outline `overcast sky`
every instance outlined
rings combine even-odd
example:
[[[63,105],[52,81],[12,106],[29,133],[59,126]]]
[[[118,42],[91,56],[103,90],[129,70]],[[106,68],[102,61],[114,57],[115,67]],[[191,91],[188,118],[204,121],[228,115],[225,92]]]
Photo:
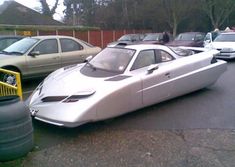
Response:
[[[38,8],[42,6],[41,5],[39,1],[40,0],[14,0],[17,2],[32,9]],[[62,20],[61,19],[63,16],[63,11],[65,8],[63,5],[63,0],[59,0],[59,6],[57,8],[55,16],[54,14],[54,19],[58,20]],[[47,0],[47,3],[52,6],[54,5],[55,1],[56,0]],[[6,0],[0,0],[0,6],[4,1],[8,1]]]

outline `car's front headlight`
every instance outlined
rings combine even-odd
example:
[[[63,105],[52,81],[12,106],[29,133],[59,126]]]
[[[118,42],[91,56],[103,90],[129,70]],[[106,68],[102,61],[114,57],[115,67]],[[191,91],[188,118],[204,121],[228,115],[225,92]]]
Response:
[[[88,90],[84,91],[80,91],[73,95],[67,96],[68,95],[62,96],[47,96],[41,99],[42,102],[58,102],[60,101],[64,103],[76,102],[80,100],[81,99],[87,98],[88,97],[94,94],[95,92],[95,90]]]

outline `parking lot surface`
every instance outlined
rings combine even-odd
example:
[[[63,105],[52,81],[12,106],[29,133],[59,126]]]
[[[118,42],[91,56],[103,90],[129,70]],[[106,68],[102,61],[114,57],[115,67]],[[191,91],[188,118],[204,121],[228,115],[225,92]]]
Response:
[[[99,166],[117,166],[160,167],[233,167],[235,163],[235,114],[234,110],[235,88],[235,80],[234,76],[235,68],[235,62],[231,60],[228,64],[228,69],[222,76],[215,85],[205,89],[140,110],[108,121],[92,123],[71,129],[58,127],[44,124],[37,121],[33,121],[34,129],[35,147],[28,155],[21,159],[9,162],[0,163],[0,167],[15,167],[19,166],[28,167],[50,167],[54,166],[61,167],[73,167],[84,166],[88,167]]]
[[[120,166],[159,167],[232,167],[235,163],[235,132],[232,130],[216,130],[206,129],[184,130],[128,130],[110,130],[107,126],[91,127],[87,126],[80,129],[69,130],[71,134],[67,136],[66,142],[57,144],[55,139],[55,145],[50,145],[43,149],[37,148],[26,157],[19,163],[19,166],[30,167],[50,167],[54,166],[61,167],[73,167],[84,166],[88,167],[99,166],[113,166],[118,167]]]

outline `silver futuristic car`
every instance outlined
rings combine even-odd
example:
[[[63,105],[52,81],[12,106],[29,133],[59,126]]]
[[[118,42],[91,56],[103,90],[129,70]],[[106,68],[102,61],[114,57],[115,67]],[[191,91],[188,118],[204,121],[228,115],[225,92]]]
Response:
[[[196,53],[192,51],[179,48],[172,48],[160,45],[144,45],[133,45],[110,47],[105,48],[93,58],[84,63],[70,66],[59,69],[49,75],[36,89],[32,94],[27,101],[32,115],[35,119],[48,123],[60,126],[71,127],[75,127],[88,122],[103,120],[121,115],[169,99],[209,86],[215,82],[227,68],[227,63],[222,60],[217,60],[213,57],[220,52],[216,50],[209,50],[204,52]]]

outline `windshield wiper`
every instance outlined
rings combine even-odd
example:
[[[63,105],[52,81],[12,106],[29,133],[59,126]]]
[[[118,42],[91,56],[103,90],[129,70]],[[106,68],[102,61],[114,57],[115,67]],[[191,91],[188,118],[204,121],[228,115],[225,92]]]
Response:
[[[15,51],[11,51],[13,52],[9,52],[7,53],[12,55],[13,54],[19,55],[23,55],[23,53]]]
[[[86,65],[89,65],[95,72],[96,68],[96,67],[88,61],[87,60]]]
[[[8,52],[3,50],[4,51],[0,51],[0,54],[10,54]]]

